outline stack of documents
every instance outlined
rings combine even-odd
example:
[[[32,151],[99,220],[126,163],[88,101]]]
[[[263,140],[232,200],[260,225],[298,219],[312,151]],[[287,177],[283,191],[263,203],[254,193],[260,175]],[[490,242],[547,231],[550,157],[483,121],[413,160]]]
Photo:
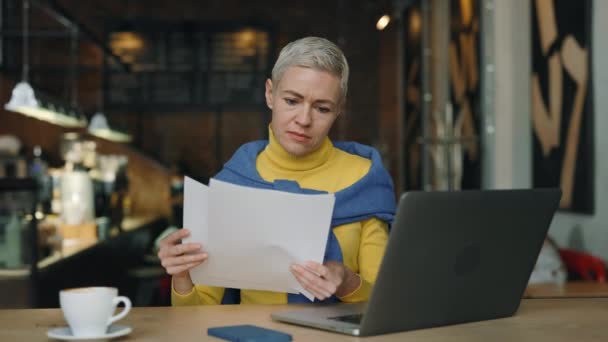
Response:
[[[312,300],[313,296],[300,285],[290,271],[290,265],[310,261],[322,263],[330,227],[335,198],[333,194],[319,194],[309,195],[246,187],[211,179],[209,187],[186,177],[184,192],[184,227],[191,230],[191,236],[183,242],[198,242],[209,255],[207,260],[189,272],[194,283],[212,286],[294,293],[301,293]]]

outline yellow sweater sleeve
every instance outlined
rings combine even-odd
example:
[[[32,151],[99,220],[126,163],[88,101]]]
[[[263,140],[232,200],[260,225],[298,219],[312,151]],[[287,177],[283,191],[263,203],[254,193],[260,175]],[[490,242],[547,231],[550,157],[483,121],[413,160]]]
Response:
[[[172,305],[175,306],[184,306],[205,305],[220,304],[222,300],[224,293],[224,288],[220,287],[216,287],[199,285],[195,285],[190,292],[190,293],[183,295],[176,292],[172,285],[171,297]]]
[[[368,300],[377,276],[384,253],[388,239],[388,227],[387,223],[376,218],[371,218],[360,222],[361,229],[359,246],[346,246],[348,242],[340,243],[345,257],[345,265],[358,274],[361,279],[360,286],[350,294],[339,298],[342,302],[360,302]],[[347,261],[350,250],[359,250],[358,256],[355,256],[357,266]],[[338,240],[343,240],[337,231],[336,233]]]

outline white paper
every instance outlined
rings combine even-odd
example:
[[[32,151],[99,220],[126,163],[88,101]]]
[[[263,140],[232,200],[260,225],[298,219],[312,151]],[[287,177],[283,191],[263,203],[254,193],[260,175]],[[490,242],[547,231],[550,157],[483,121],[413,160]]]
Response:
[[[208,187],[186,176],[184,182],[183,227],[189,229],[191,233],[189,237],[182,240],[185,242],[197,242],[202,244],[202,250],[207,252],[208,232]],[[200,266],[189,271],[193,279],[201,276],[202,269]]]
[[[202,243],[209,256],[207,261],[190,271],[194,283],[215,286],[294,293],[300,292],[312,300],[314,296],[303,289],[289,270],[292,263],[302,263],[309,260],[322,263],[331,221],[335,198],[333,194],[304,195],[240,186],[212,179],[208,188],[187,178],[185,182],[184,197],[184,226],[192,230],[192,236],[187,240]]]

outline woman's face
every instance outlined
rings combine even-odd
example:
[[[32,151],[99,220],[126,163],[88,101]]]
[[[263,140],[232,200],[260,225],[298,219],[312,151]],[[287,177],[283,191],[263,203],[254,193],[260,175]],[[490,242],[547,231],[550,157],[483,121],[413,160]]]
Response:
[[[286,70],[277,87],[273,90],[272,80],[266,80],[266,101],[268,106],[272,111],[272,118],[271,127],[277,140],[284,149],[293,156],[303,156],[313,152],[320,147],[339,113],[339,99],[340,93],[339,78],[329,73],[308,68],[293,66]]]

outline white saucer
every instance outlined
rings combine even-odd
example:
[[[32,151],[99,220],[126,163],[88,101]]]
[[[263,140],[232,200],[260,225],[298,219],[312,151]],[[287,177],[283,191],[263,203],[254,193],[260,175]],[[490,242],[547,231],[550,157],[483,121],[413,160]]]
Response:
[[[47,332],[47,336],[50,338],[62,340],[90,340],[109,339],[127,335],[127,334],[131,333],[132,329],[131,327],[122,325],[111,325],[105,334],[97,336],[85,337],[78,337],[73,335],[69,327],[64,327],[56,328],[52,329]]]

